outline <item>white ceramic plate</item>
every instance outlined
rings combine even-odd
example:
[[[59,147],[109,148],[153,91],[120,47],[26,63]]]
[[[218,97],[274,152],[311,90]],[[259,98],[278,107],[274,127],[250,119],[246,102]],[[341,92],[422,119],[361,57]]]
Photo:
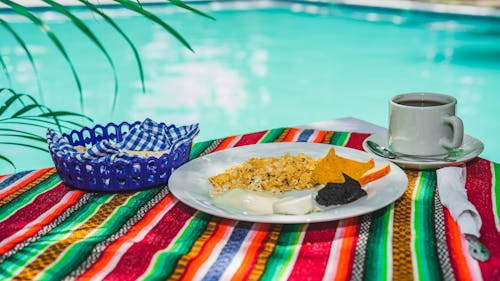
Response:
[[[416,159],[407,158],[403,159],[392,159],[390,160],[399,166],[406,169],[427,170],[431,170],[449,166],[459,166],[477,157],[484,149],[483,143],[479,140],[468,135],[464,135],[462,146],[457,149],[457,151],[461,151],[456,162],[438,161],[424,161]],[[363,145],[364,150],[377,157],[370,149],[367,144],[368,140],[381,144],[383,146],[388,147],[388,138],[387,133],[381,133],[377,134],[373,134],[364,140]]]
[[[406,174],[398,167],[391,163],[391,172],[384,177],[368,184],[364,187],[368,195],[348,204],[326,208],[320,212],[315,212],[303,215],[249,215],[238,211],[220,207],[215,205],[208,191],[212,189],[212,184],[208,181],[209,177],[223,172],[231,166],[240,164],[252,157],[278,157],[286,153],[294,155],[303,152],[315,159],[325,156],[331,145],[310,143],[270,143],[244,146],[220,151],[200,157],[188,162],[173,172],[168,183],[171,192],[182,202],[194,208],[212,215],[238,220],[268,223],[305,223],[329,221],[347,218],[362,215],[379,209],[395,201],[405,192],[408,182]],[[343,147],[334,146],[338,155],[360,161],[365,161],[373,157],[365,152]],[[376,165],[387,162],[386,160],[374,158]]]

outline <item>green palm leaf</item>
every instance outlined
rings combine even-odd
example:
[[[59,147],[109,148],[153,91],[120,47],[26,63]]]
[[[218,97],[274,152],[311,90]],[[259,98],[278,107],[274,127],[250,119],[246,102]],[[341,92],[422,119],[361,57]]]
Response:
[[[29,123],[37,127],[36,123],[46,124],[51,125],[57,125],[57,123],[52,121],[49,119],[45,120],[43,117],[31,116],[21,116],[14,119],[8,119],[11,120],[24,120],[32,122],[37,122],[35,123]],[[58,120],[61,127],[62,128],[68,128],[70,127],[66,126],[62,123],[72,125],[76,127],[82,127],[82,124],[73,121],[67,120]],[[0,119],[0,123],[1,122],[5,123],[7,121],[1,121]],[[42,126],[45,128],[48,126]]]
[[[91,122],[93,122],[93,119],[85,115],[77,113],[66,111],[50,111],[47,113],[43,113],[38,115],[38,117],[59,117],[66,116],[81,117]]]
[[[1,97],[5,96],[6,100],[0,108],[0,137],[0,147],[7,145],[11,145],[48,152],[46,142],[45,136],[36,133],[33,128],[45,129],[48,127],[58,126],[60,133],[62,127],[69,128],[64,124],[70,124],[79,127],[83,127],[79,124],[73,121],[62,119],[65,117],[77,117],[92,121],[89,117],[78,113],[74,113],[66,111],[54,111],[44,105],[39,103],[32,96],[25,94],[19,94],[8,88],[0,88]],[[6,162],[15,169],[14,162],[1,153],[6,150],[0,149],[0,162]],[[34,145],[36,143],[44,144],[42,146]],[[8,114],[12,116],[1,118]],[[14,105],[21,105],[20,109]],[[8,127],[3,126],[8,125]]]
[[[6,64],[4,60],[2,55],[0,55],[0,64],[2,68],[4,71],[5,77],[6,75],[7,82],[10,88],[12,84],[12,80]]]
[[[8,88],[2,88],[1,90],[0,88],[0,93],[6,91],[6,92],[11,94],[11,97],[8,99],[6,101],[2,107],[0,107],[0,116],[4,114],[16,101],[20,103],[24,106],[25,104],[22,98],[25,97],[29,99],[34,103],[37,104],[36,100],[30,96],[25,94],[18,94],[10,89]]]
[[[144,76],[144,72],[141,60],[138,52],[135,46],[129,38],[117,24],[108,16],[91,3],[85,0],[80,0],[78,1],[84,4],[85,4],[87,8],[96,13],[99,15],[115,29],[126,41],[132,50],[134,54],[135,60],[136,60],[139,71],[140,78],[142,87],[142,92],[144,93],[146,92]]]
[[[119,3],[125,8],[140,14],[144,16],[150,20],[156,23],[162,27],[169,33],[173,36],[183,45],[191,51],[194,52],[194,51],[186,40],[174,29],[154,14],[144,9],[138,4],[129,0],[113,0]]]
[[[49,38],[63,56],[65,60],[69,65],[74,79],[75,79],[79,93],[80,99],[80,106],[83,113],[83,93],[82,89],[81,82],[78,76],[71,60],[67,52],[58,38],[45,23],[33,14],[25,7],[9,0],[0,0],[3,3],[7,5],[13,9],[17,13],[27,18],[42,30]]]
[[[4,156],[0,154],[0,160],[4,160],[2,161],[6,162],[15,170],[16,168],[14,164],[11,160]]]
[[[179,7],[190,11],[202,16],[210,19],[215,20],[215,18],[186,4],[182,1],[178,0],[167,0],[174,5]]]
[[[19,34],[5,21],[2,19],[0,19],[0,23],[15,39],[22,48],[26,54],[36,77],[37,85],[40,96],[41,97],[43,98],[43,93],[39,76],[37,67],[36,66],[33,57],[26,44]]]
[[[45,108],[41,105],[37,104],[33,104],[25,106],[16,112],[12,114],[10,118],[15,118],[30,111],[34,109],[41,109]]]
[[[33,109],[37,108],[43,113],[48,113],[52,116],[58,127],[59,131],[61,131],[61,127],[58,118],[53,113],[51,109],[45,106],[38,103],[32,96],[25,94],[18,94],[10,89],[2,88],[4,89],[0,89],[0,94],[5,90],[12,95],[5,103],[4,106],[0,107],[0,116],[4,114],[14,102],[18,101],[24,106],[20,109],[12,114],[10,118],[15,118],[20,116]],[[23,96],[27,98],[32,102],[26,105],[22,100]]]
[[[26,147],[38,150],[45,152],[48,152],[48,149],[32,145],[23,143],[13,142],[5,142],[1,141],[0,144],[7,145],[12,145],[17,146]]]
[[[70,13],[66,7],[51,0],[41,0],[50,5],[55,10],[69,18],[73,24],[83,32],[101,51],[105,56],[109,63],[113,71],[114,85],[115,85],[114,89],[114,93],[112,105],[112,111],[114,111],[117,99],[118,91],[118,80],[115,66],[109,54],[102,44],[91,30],[77,17]],[[81,100],[82,106],[82,113],[83,111],[83,100]]]
[[[46,139],[39,136],[20,135],[18,134],[6,134],[0,133],[0,136],[11,137],[19,138],[24,139],[26,139],[39,142],[46,143]]]
[[[54,122],[50,122],[46,120],[33,120],[36,121],[41,121],[39,122],[43,124],[32,123],[34,122],[11,121],[14,120],[21,119],[25,119],[25,117],[18,117],[20,118],[8,119],[9,121],[0,120],[1,125],[2,124],[8,124],[26,126],[39,128],[46,129],[48,124],[49,125],[56,125],[56,123]],[[70,129],[72,129],[69,127],[61,124],[61,128]],[[73,124],[78,127],[82,125],[77,123]],[[60,122],[64,122],[64,120],[60,120]],[[44,124],[46,125],[41,125]]]

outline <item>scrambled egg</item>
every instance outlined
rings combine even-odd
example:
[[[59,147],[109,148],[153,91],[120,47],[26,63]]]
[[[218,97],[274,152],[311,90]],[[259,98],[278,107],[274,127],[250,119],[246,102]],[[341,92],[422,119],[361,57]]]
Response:
[[[313,179],[312,175],[316,165],[316,161],[303,153],[293,156],[288,153],[278,158],[271,157],[261,158],[252,158],[239,165],[231,167],[223,173],[209,178],[214,187],[213,193],[221,193],[237,187],[248,190],[257,191],[266,191],[275,193],[279,193],[289,191],[296,189],[308,189],[313,187],[318,183]]]
[[[210,193],[215,194],[221,193],[236,188],[252,191],[265,191],[274,193],[278,193],[296,190],[309,189],[319,184],[336,183],[345,183],[344,174],[357,181],[367,171],[374,167],[374,160],[370,158],[367,162],[362,162],[349,159],[336,155],[334,148],[332,146],[325,157],[315,160],[303,153],[293,156],[288,153],[278,158],[269,157],[261,158],[251,158],[243,163],[229,168],[223,173],[210,177],[209,180],[215,188]]]

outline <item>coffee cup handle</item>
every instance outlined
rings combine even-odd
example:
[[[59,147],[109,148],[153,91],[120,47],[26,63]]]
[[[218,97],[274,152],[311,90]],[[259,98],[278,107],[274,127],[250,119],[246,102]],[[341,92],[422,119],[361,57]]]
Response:
[[[451,125],[453,132],[453,136],[451,141],[447,139],[443,138],[440,140],[440,144],[444,147],[448,149],[452,149],[457,148],[461,146],[463,141],[463,133],[464,135],[463,123],[461,119],[459,117],[455,116],[447,116],[443,118],[444,123]]]

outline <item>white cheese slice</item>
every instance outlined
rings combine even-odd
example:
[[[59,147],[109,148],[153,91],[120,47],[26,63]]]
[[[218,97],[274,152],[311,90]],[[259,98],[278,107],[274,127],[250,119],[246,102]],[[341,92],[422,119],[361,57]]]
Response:
[[[293,196],[288,196],[281,199],[273,203],[273,209],[274,213],[280,214],[299,215],[306,214],[312,211],[314,207],[314,202],[313,204],[314,199],[312,194],[305,194],[307,195]]]

